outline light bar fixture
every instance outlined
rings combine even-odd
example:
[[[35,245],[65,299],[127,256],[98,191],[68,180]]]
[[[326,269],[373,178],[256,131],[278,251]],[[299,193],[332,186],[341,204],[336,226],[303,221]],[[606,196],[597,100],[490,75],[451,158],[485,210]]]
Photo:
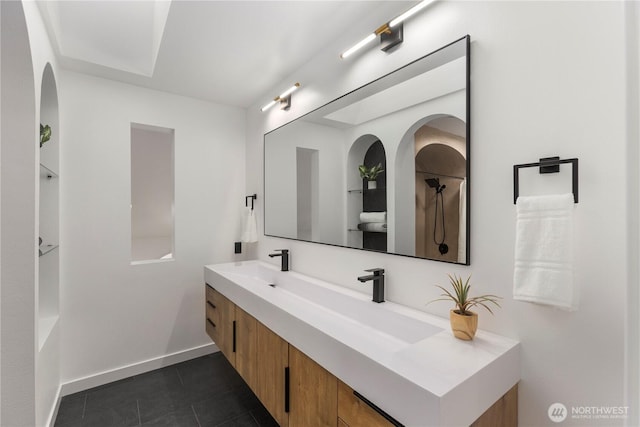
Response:
[[[407,19],[426,7],[435,0],[423,0],[405,12],[381,26],[372,33],[350,48],[340,55],[340,58],[344,59],[351,55],[374,40],[379,34],[381,50],[386,51],[403,42],[403,22]]]
[[[280,95],[276,97],[271,101],[260,109],[262,112],[266,111],[277,103],[280,103],[282,110],[289,110],[291,103],[291,94],[300,87],[300,83],[296,82],[295,84]]]

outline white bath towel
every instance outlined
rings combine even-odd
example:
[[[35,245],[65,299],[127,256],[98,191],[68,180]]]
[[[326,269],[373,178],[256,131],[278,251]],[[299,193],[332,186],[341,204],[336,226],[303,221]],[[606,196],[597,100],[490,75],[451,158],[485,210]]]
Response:
[[[360,223],[386,223],[386,211],[384,212],[361,212],[360,215]]]
[[[517,200],[516,244],[515,249],[514,284],[514,299],[549,305],[571,311],[577,309],[577,290],[573,280],[573,218],[574,200],[572,194],[520,197]]]
[[[363,231],[370,232],[379,232],[386,233],[387,231],[387,224],[385,223],[373,222],[369,223],[362,223],[358,224],[358,229]]]
[[[247,243],[254,242],[258,242],[257,232],[257,228],[255,212],[249,207],[245,207],[243,211],[242,230],[241,237],[241,241]]]
[[[466,263],[466,254],[467,232],[467,226],[466,183],[466,178],[462,180],[459,186],[459,214],[458,237],[458,254],[457,263]]]

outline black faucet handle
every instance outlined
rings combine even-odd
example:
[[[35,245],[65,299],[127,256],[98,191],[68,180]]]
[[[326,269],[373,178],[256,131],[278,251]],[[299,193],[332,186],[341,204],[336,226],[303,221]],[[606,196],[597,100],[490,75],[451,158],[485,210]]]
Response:
[[[275,249],[275,251],[278,251],[284,254],[288,253],[290,251],[287,249]]]
[[[375,276],[384,274],[385,270],[382,268],[375,268],[371,269],[367,269],[363,271],[370,272],[374,273]]]

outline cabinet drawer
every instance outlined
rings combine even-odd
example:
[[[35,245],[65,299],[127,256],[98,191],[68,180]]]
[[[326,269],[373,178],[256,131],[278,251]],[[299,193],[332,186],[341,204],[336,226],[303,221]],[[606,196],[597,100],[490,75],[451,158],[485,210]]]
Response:
[[[220,310],[216,308],[220,293],[219,295],[213,288],[206,284],[205,288],[206,292],[205,313],[206,313],[205,326],[206,332],[214,342],[218,341],[220,337],[219,333],[220,321]]]
[[[215,308],[207,301],[206,306],[206,317],[212,322],[214,326],[218,325],[220,322],[220,314],[219,310]]]
[[[355,395],[353,389],[341,381],[338,381],[338,416],[341,423],[338,424],[341,426],[356,427],[389,427],[402,424],[391,422],[380,413]]]
[[[218,340],[218,333],[217,328],[211,320],[211,319],[207,318],[205,322],[205,327],[207,335],[215,342],[219,341]]]
[[[214,290],[209,284],[205,285],[206,293],[206,301],[210,302],[215,305],[217,301],[217,291]]]

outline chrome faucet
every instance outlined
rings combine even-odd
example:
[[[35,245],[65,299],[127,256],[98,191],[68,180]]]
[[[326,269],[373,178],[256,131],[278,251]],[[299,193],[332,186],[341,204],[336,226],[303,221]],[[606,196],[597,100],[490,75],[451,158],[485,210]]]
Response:
[[[380,303],[384,302],[384,269],[380,268],[375,268],[373,269],[369,269],[365,271],[374,273],[371,275],[358,277],[358,280],[361,282],[373,281],[373,297],[372,302]]]
[[[289,271],[289,250],[285,249],[278,249],[275,251],[279,251],[281,252],[273,253],[269,254],[268,256],[273,258],[274,257],[281,257],[281,271]]]

